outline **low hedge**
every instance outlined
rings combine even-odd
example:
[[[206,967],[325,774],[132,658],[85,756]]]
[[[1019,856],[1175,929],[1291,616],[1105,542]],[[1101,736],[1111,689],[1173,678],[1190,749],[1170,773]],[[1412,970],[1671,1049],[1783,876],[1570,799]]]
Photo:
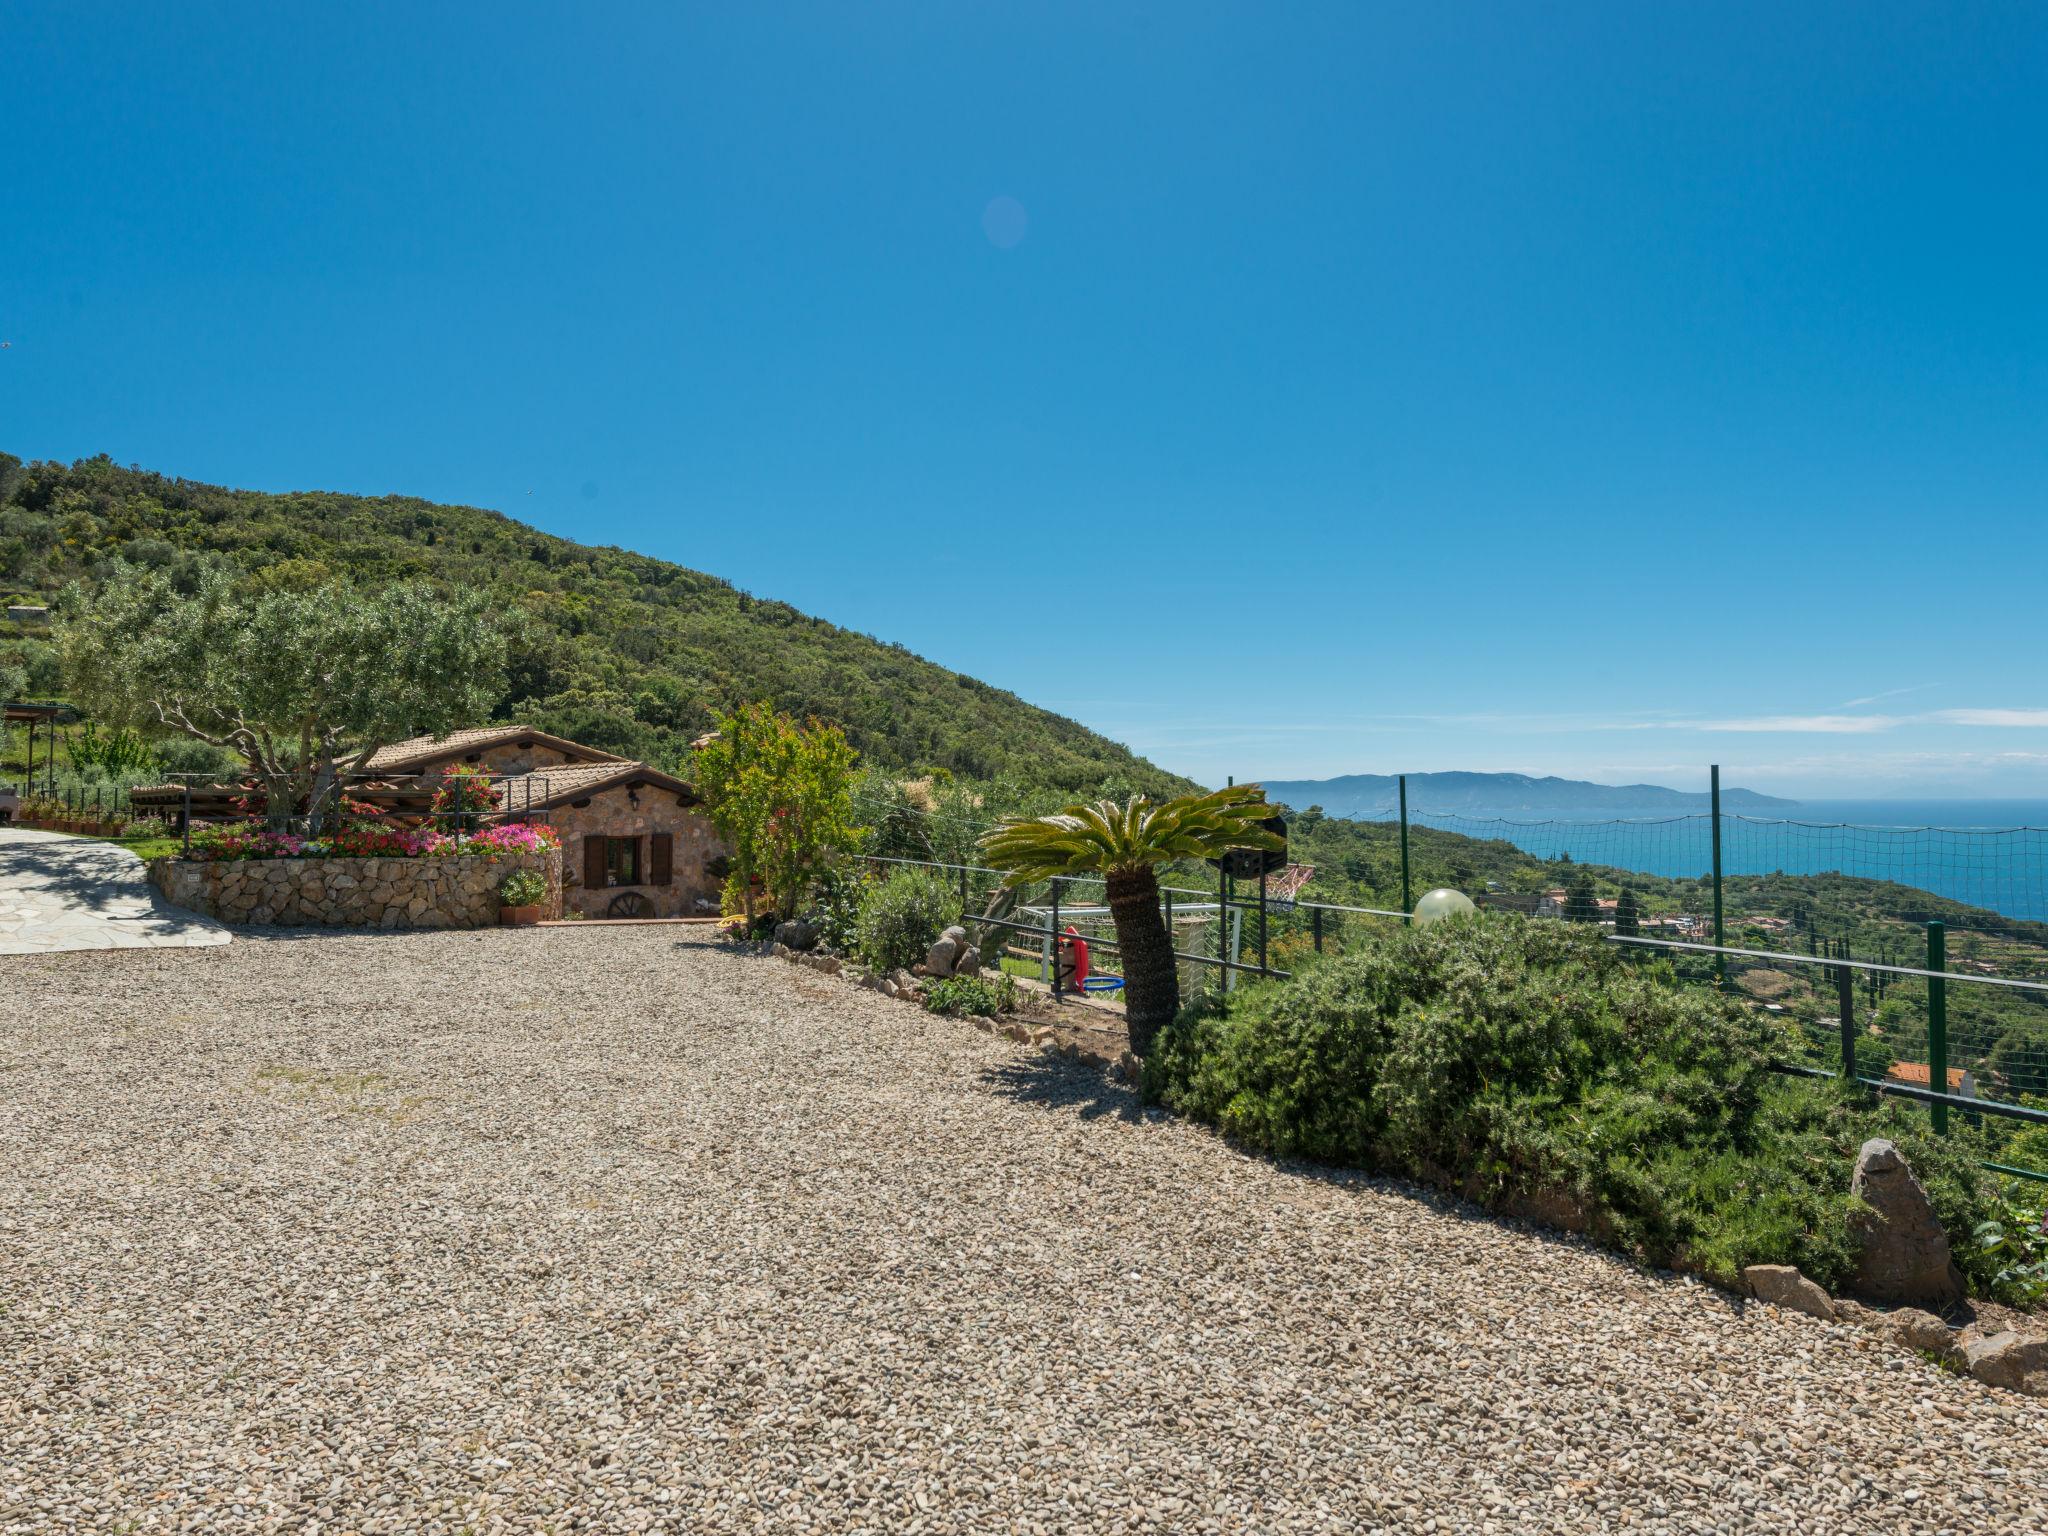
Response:
[[[1731,1284],[1748,1263],[1789,1263],[1832,1288],[1854,1271],[1849,1185],[1858,1146],[1871,1135],[1896,1140],[1928,1191],[1972,1286],[1989,1294],[1995,1273],[1970,1237],[1998,1207],[1997,1191],[1978,1168],[1981,1135],[1964,1125],[1945,1138],[1930,1133],[1924,1111],[1844,1093],[1832,1082],[1777,1075],[1769,1066],[1806,1050],[1795,1030],[1734,1000],[1678,982],[1664,964],[1609,944],[1577,926],[1492,915],[1406,930],[1295,976],[1196,1001],[1159,1040],[1145,1069],[1148,1095],[1268,1152],[1408,1175],[1499,1210],[1575,1227],[1634,1256]]]

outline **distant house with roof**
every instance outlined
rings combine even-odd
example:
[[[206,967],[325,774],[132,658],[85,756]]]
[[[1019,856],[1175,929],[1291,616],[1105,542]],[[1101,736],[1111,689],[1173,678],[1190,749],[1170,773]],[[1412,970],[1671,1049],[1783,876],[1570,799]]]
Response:
[[[690,783],[652,766],[520,724],[459,729],[440,737],[422,736],[380,748],[348,788],[348,795],[406,821],[426,816],[438,778],[458,764],[490,773],[500,809],[494,819],[545,823],[562,839],[565,907],[591,918],[634,916],[675,917],[717,913],[725,850]],[[135,806],[175,819],[189,802],[195,820],[232,818],[242,791],[228,786],[193,791],[170,785],[132,792]]]
[[[495,784],[505,819],[546,822],[560,835],[564,851],[565,905],[590,917],[626,915],[685,916],[716,912],[722,877],[712,869],[726,852],[690,784],[655,767],[526,726],[508,725],[458,730],[442,737],[419,737],[380,749],[366,764],[365,781],[431,777],[459,763],[502,776]]]
[[[1927,1089],[1932,1081],[1930,1064],[1921,1062],[1894,1062],[1886,1073],[1886,1079],[1907,1086]],[[1971,1072],[1950,1066],[1947,1070],[1947,1092],[1954,1095],[1973,1098],[1978,1097],[1976,1080]]]

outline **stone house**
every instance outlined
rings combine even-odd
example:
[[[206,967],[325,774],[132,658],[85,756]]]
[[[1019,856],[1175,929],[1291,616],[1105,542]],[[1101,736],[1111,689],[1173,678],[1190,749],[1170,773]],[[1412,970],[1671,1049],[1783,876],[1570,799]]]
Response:
[[[457,762],[505,776],[496,784],[505,819],[551,824],[562,841],[564,908],[596,919],[611,916],[716,916],[722,877],[711,867],[727,853],[691,785],[651,766],[520,725],[459,730],[441,738],[418,738],[380,750],[370,761],[366,775],[384,781],[402,777],[429,778]]]

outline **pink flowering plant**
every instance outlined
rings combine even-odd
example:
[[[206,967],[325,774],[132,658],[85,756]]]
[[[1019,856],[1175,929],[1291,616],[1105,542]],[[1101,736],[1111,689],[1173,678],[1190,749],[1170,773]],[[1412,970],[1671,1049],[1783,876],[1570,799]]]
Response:
[[[468,838],[460,851],[492,857],[517,854],[540,853],[560,847],[559,837],[553,828],[543,825],[516,823],[490,827]]]
[[[200,861],[217,862],[253,859],[296,858],[305,856],[307,848],[305,840],[293,834],[273,832],[255,824],[229,824],[196,832],[192,842],[191,857]]]
[[[493,826],[462,840],[428,827],[411,828],[361,823],[346,825],[323,838],[307,839],[294,834],[269,831],[256,824],[238,823],[195,831],[190,856],[195,860],[212,862],[250,859],[474,856],[491,859],[550,851],[560,846],[558,834],[551,827],[519,824]]]

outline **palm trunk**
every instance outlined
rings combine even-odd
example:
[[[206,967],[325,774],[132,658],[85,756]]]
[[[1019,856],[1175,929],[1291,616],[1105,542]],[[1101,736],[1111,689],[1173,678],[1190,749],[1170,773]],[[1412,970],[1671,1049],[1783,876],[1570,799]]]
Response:
[[[1108,900],[1117,936],[1125,981],[1124,996],[1131,1051],[1139,1057],[1148,1056],[1155,1035],[1175,1017],[1179,1004],[1177,969],[1170,936],[1160,910],[1159,889],[1156,872],[1149,866],[1135,870],[1113,871],[1107,875]]]

